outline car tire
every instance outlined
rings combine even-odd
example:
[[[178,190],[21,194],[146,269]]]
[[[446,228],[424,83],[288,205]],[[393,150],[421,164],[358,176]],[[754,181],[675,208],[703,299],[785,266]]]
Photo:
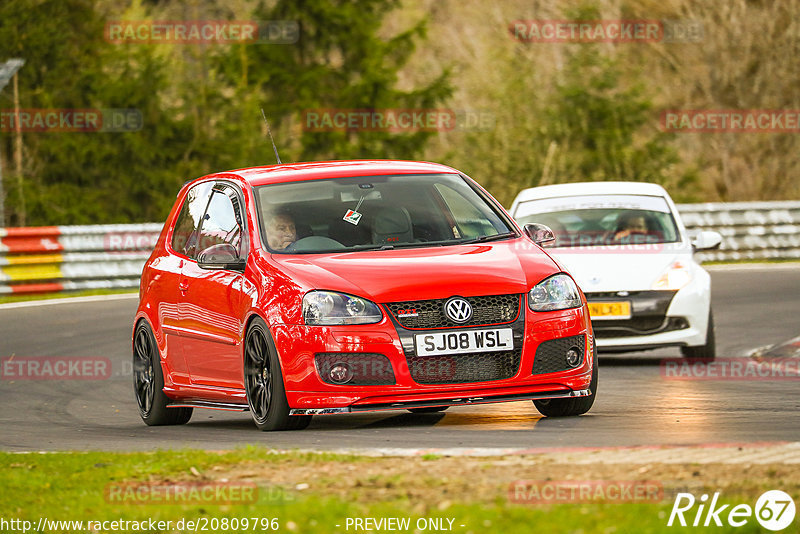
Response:
[[[594,363],[589,388],[591,392],[590,396],[562,399],[534,400],[533,402],[537,410],[543,415],[550,418],[555,417],[576,416],[584,414],[590,410],[594,402],[596,395],[598,383],[598,362],[595,351],[593,362]]]
[[[713,361],[716,357],[715,334],[713,315],[712,311],[710,309],[709,314],[706,335],[706,342],[704,345],[696,346],[691,346],[681,347],[681,354],[687,359],[701,361]]]
[[[412,408],[408,409],[409,412],[417,414],[434,413],[441,412],[447,410],[450,406],[440,406],[436,407],[432,407]]]
[[[193,409],[189,407],[173,408],[168,407],[171,401],[163,392],[164,385],[163,372],[160,361],[160,355],[152,329],[146,321],[142,320],[138,324],[134,332],[133,355],[133,385],[141,419],[149,426],[176,425],[187,423],[191,418]]]
[[[243,353],[244,382],[249,408],[255,424],[261,431],[298,430],[306,428],[310,423],[312,416],[291,416],[289,408],[275,343],[264,321],[259,317],[251,322],[245,337]]]

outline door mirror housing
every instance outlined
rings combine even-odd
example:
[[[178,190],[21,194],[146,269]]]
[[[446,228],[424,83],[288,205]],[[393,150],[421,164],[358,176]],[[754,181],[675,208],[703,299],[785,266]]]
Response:
[[[227,243],[221,243],[209,247],[200,252],[198,256],[198,267],[205,269],[221,269],[244,270],[246,262],[245,258],[240,258],[238,252],[235,247]]]
[[[535,243],[539,245],[551,244],[555,243],[556,239],[555,235],[551,228],[545,225],[536,223],[530,223],[524,225],[523,229],[526,235]]]
[[[720,247],[722,240],[722,235],[715,231],[702,231],[696,236],[692,242],[693,247],[696,251],[707,250],[713,250]]]

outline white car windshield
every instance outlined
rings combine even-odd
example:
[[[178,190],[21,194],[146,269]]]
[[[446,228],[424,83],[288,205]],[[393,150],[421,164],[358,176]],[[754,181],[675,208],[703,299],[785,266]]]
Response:
[[[555,232],[556,240],[553,247],[579,247],[603,245],[629,245],[678,242],[680,238],[674,218],[665,199],[659,196],[633,195],[585,195],[539,199],[522,202],[516,210],[516,219],[520,224],[537,223],[547,225]]]
[[[464,177],[454,174],[423,174],[415,175],[368,176],[301,181],[256,187],[263,239],[271,251],[281,253],[317,253],[321,252],[435,246],[496,240],[513,237],[517,234],[489,199],[471,186]]]

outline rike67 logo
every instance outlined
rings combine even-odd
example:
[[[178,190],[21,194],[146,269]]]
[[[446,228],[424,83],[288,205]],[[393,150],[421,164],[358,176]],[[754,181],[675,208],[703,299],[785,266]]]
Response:
[[[734,527],[741,527],[747,524],[754,517],[761,527],[771,531],[779,531],[785,529],[793,522],[796,511],[794,500],[786,493],[779,490],[771,490],[764,493],[757,499],[754,508],[747,504],[739,504],[735,505],[719,503],[720,492],[715,492],[709,503],[709,495],[703,493],[698,500],[692,493],[678,493],[668,520],[667,526],[677,525],[698,527],[719,526],[728,525]]]

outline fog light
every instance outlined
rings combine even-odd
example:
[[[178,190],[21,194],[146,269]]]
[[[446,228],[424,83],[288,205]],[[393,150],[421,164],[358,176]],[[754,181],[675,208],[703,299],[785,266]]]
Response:
[[[329,372],[329,377],[331,381],[339,384],[343,384],[348,382],[353,379],[354,373],[347,364],[340,362],[336,362],[331,368]]]
[[[581,359],[581,355],[579,349],[575,347],[571,347],[566,353],[566,360],[567,364],[571,367],[577,367],[580,363]]]

